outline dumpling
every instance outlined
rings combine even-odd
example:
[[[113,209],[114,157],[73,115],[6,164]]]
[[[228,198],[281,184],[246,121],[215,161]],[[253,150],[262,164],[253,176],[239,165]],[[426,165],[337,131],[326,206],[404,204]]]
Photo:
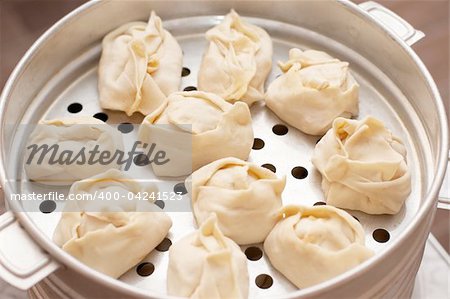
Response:
[[[146,115],[152,112],[162,104],[164,100],[169,94],[178,90],[181,82],[182,58],[182,51],[178,43],[172,35],[163,28],[161,19],[152,11],[148,23],[136,22],[126,24],[109,33],[104,38],[102,44],[103,49],[99,65],[98,76],[99,101],[102,108],[123,111],[129,116],[136,112]]]
[[[406,148],[400,139],[396,137],[378,120],[372,117],[368,117],[363,120],[351,120],[339,118],[334,121],[332,127],[316,146],[312,158],[312,162],[322,175],[322,187],[328,204],[345,209],[359,210],[369,214],[397,214],[411,191],[411,182],[410,173],[406,161]]]
[[[272,265],[298,288],[305,288],[315,285],[332,278],[360,264],[372,256],[373,252],[365,247],[364,232],[361,224],[345,211],[329,206],[304,207],[300,206],[286,206],[280,213],[281,218],[264,242],[264,250]]]
[[[221,23],[206,32],[206,38],[209,42],[209,46],[202,60],[198,76],[198,89],[214,93],[222,97],[229,102],[242,101],[250,105],[256,101],[262,100],[264,96],[264,84],[266,79],[272,68],[272,41],[266,31],[261,28],[245,22],[233,9],[224,19]]]
[[[304,51],[294,48],[289,51],[289,60],[285,63],[279,63],[279,67],[284,73],[274,81],[270,85],[265,96],[266,105],[280,118],[289,124],[303,132],[312,135],[323,135],[331,126],[334,119],[338,117],[344,117],[349,118],[358,115],[359,111],[358,103],[359,91],[359,86],[349,71],[349,64],[338,60],[323,52],[312,50]]]
[[[285,177],[279,179],[272,171],[254,164],[234,158],[224,158],[211,163],[194,172],[191,177],[187,179],[185,184],[189,191],[192,201],[193,211],[198,225],[205,221],[212,212],[217,215],[219,228],[225,235],[241,245],[263,242],[267,235],[274,226],[277,220],[277,213],[282,205],[281,195],[285,186]]]
[[[156,145],[158,149],[165,152],[168,162],[160,165],[153,163],[152,167],[157,176],[179,176],[191,174],[196,169],[218,159],[226,157],[236,157],[244,160],[248,158],[253,142],[252,120],[248,106],[241,102],[230,104],[215,94],[198,91],[178,92],[170,95],[164,105],[144,119],[139,130],[139,140],[144,143]]]
[[[169,250],[169,261],[167,279],[168,295],[201,299],[227,299],[231,298],[236,299],[248,298],[249,281],[246,258],[239,246],[230,239],[224,236],[218,227],[215,216],[211,215],[201,226],[198,231],[188,235],[172,245]]]
[[[85,200],[77,200],[69,201],[65,207],[53,237],[54,242],[64,250],[85,264],[104,274],[117,278],[139,262],[155,248],[166,236],[172,224],[171,219],[154,204],[150,201],[136,200],[128,200],[140,192],[157,192],[156,187],[143,185],[129,178],[119,171],[113,169],[99,175],[74,183],[70,189],[69,196],[80,198],[96,194],[97,198],[93,201]],[[100,200],[101,196],[107,199],[108,194],[113,198],[120,193],[119,201]]]
[[[117,151],[123,151],[124,147],[122,137],[120,132],[112,127],[97,119],[92,117],[82,116],[83,117],[66,118],[41,121],[30,135],[25,154],[25,163],[24,168],[29,179],[41,183],[49,185],[69,185],[77,180],[84,179],[112,168],[120,168],[120,164],[113,162],[104,164],[98,163],[88,163],[89,152],[96,149],[100,152],[109,152],[113,154]]]

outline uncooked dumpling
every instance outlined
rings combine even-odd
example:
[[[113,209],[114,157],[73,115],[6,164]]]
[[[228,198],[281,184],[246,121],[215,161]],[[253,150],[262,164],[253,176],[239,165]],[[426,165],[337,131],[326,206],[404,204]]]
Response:
[[[206,165],[193,173],[192,177],[188,178],[185,184],[189,191],[192,201],[193,210],[198,226],[202,223],[213,213],[217,214],[219,227],[224,234],[239,244],[249,244],[263,242],[267,235],[276,223],[277,213],[282,205],[281,194],[285,186],[285,177],[279,178],[271,171],[258,165],[234,158],[224,158]]]
[[[181,82],[182,58],[182,51],[178,43],[170,33],[163,28],[161,19],[152,11],[148,23],[140,22],[127,23],[105,36],[102,43],[103,49],[98,71],[99,81],[98,87],[101,108],[124,111],[129,116],[136,112],[146,115],[152,112],[162,104],[164,100],[169,94],[178,90]]]
[[[166,236],[172,224],[171,219],[154,204],[150,201],[130,200],[132,195],[136,196],[138,193],[159,191],[153,185],[145,186],[129,178],[117,170],[110,170],[102,174],[74,183],[70,189],[69,196],[73,196],[78,198],[96,195],[96,199],[92,201],[86,200],[80,200],[68,201],[53,236],[55,243],[71,255],[96,270],[112,277],[117,278],[138,263],[156,247]],[[113,198],[118,194],[122,195],[118,201],[113,200],[107,201],[106,196]],[[105,197],[103,201],[100,196]]]
[[[220,24],[206,32],[206,38],[209,42],[209,46],[203,57],[198,76],[198,88],[202,90],[215,93],[231,103],[238,101],[243,101],[250,105],[256,101],[262,100],[264,96],[264,83],[271,70],[272,64],[272,41],[266,31],[261,28],[245,22],[233,9],[224,19]]]
[[[97,146],[97,151],[102,152],[109,152],[113,154],[117,151],[123,151],[124,147],[122,137],[120,132],[112,127],[97,119],[92,117],[82,116],[83,117],[66,118],[41,121],[30,135],[26,151],[24,168],[29,179],[47,185],[71,185],[74,181],[90,177],[112,168],[120,168],[120,165],[115,161],[104,164],[87,162],[90,156],[89,151],[94,150]]]
[[[180,92],[171,94],[166,102],[154,112],[144,119],[139,130],[139,140],[148,144],[155,144],[156,148],[165,152],[168,163],[160,165],[152,164],[155,174],[161,176],[179,176],[191,174],[196,169],[218,159],[226,157],[236,157],[244,160],[248,158],[253,142],[253,133],[251,116],[248,106],[241,102],[230,104],[215,94],[198,91]]]
[[[397,214],[411,191],[411,182],[410,173],[406,161],[406,149],[402,141],[396,137],[378,120],[372,117],[368,117],[363,120],[351,120],[339,118],[334,121],[332,127],[316,146],[312,159],[313,163],[322,175],[322,188],[326,198],[327,204],[342,208],[362,211],[369,214]]]
[[[344,117],[349,118],[358,115],[359,111],[358,104],[359,86],[349,71],[349,64],[338,60],[323,52],[312,50],[304,51],[294,48],[289,51],[289,61],[278,64],[283,74],[270,84],[265,97],[266,104],[277,116],[289,124],[303,132],[312,135],[323,135],[331,126],[334,119],[338,117]]]
[[[249,281],[246,258],[239,246],[230,239],[224,236],[218,227],[214,214],[200,226],[198,231],[192,233],[173,244],[169,250],[169,262],[167,280],[168,295],[201,299],[243,299],[248,297]]]
[[[274,268],[280,272],[289,280],[299,288],[307,288],[332,278],[360,264],[372,256],[373,252],[365,247],[364,232],[361,224],[345,211],[329,206],[304,207],[300,206],[286,206],[280,213],[280,220],[269,234],[264,243],[264,250]]]

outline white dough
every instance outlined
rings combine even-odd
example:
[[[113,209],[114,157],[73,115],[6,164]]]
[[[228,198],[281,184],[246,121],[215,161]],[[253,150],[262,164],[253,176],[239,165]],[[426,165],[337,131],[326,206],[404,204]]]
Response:
[[[234,158],[224,158],[211,163],[194,172],[191,177],[187,179],[185,184],[188,190],[192,200],[193,211],[198,225],[202,224],[213,212],[217,215],[219,227],[224,235],[232,239],[237,243],[242,245],[263,242],[267,235],[274,226],[277,220],[277,213],[282,205],[281,195],[286,183],[285,177],[279,178],[271,171],[258,165]]]
[[[280,68],[284,73],[270,84],[265,97],[266,104],[277,116],[302,132],[312,135],[323,135],[331,126],[334,119],[338,117],[344,117],[348,118],[358,115],[359,111],[358,104],[359,86],[349,71],[349,64],[338,60],[323,52],[312,50],[303,51],[294,47],[289,52],[289,60],[284,63],[279,63]]]
[[[111,152],[111,156],[118,150],[123,151],[124,147],[122,137],[119,131],[99,120],[93,117],[81,116],[82,117],[66,118],[41,121],[30,135],[26,151],[24,168],[29,179],[48,185],[71,185],[74,181],[90,177],[112,168],[120,168],[120,165],[115,161],[103,165],[99,163],[88,163],[89,151],[94,150],[97,145],[99,152],[106,151]],[[69,152],[71,152],[69,161],[60,164],[55,161],[69,157]],[[43,150],[36,151],[43,146],[49,147],[48,154]],[[77,156],[84,148],[85,160],[82,156]],[[36,145],[36,150],[31,146]],[[99,159],[99,153],[95,158]],[[62,153],[68,151],[66,155]],[[42,161],[39,161],[42,155]],[[51,153],[55,153],[54,157]]]
[[[362,120],[351,120],[339,118],[334,121],[332,127],[316,146],[312,159],[313,163],[322,175],[322,187],[328,204],[341,208],[359,210],[369,214],[397,214],[411,191],[411,177],[406,161],[406,148],[400,139],[396,137],[378,120],[372,117],[368,117]]]
[[[315,285],[332,278],[360,264],[372,256],[373,252],[364,246],[364,232],[361,224],[345,211],[329,206],[304,207],[300,206],[286,206],[280,213],[280,220],[269,234],[264,243],[264,250],[274,268],[280,272],[295,285],[300,288],[305,288]]]
[[[215,216],[213,215],[206,220],[196,232],[190,234],[173,244],[169,250],[169,262],[167,279],[168,295],[201,299],[243,299],[248,297],[249,281],[246,258],[239,246],[230,239],[224,236],[218,227]]]
[[[98,87],[100,104],[102,108],[123,111],[129,116],[136,112],[146,115],[158,108],[169,94],[178,90],[181,82],[182,58],[182,51],[178,43],[172,35],[163,28],[161,19],[152,11],[148,23],[136,22],[125,24],[105,36],[102,43],[103,49],[98,71],[99,81]]]
[[[224,19],[221,23],[206,32],[206,38],[209,42],[209,46],[203,57],[198,76],[198,89],[215,93],[230,102],[243,101],[249,105],[264,98],[264,83],[271,70],[272,64],[272,41],[266,31],[261,28],[245,22],[233,9]]]
[[[128,193],[157,192],[156,187],[140,184],[126,176],[118,170],[112,169],[102,174],[74,183],[71,188],[69,194],[81,196],[88,194],[92,195],[97,192],[97,197],[102,193],[105,199],[109,192],[113,199],[115,192],[125,195],[124,199],[117,201],[111,201],[101,200],[99,196],[95,201],[69,201],[65,207],[60,220],[55,230],[53,238],[54,242],[64,250],[85,264],[100,272],[115,278],[119,277],[142,260],[147,255],[162,241],[167,234],[172,224],[171,219],[154,204],[150,201],[127,200]]]
[[[156,144],[157,148],[166,152],[166,157],[171,161],[162,165],[152,164],[153,170],[157,176],[179,176],[191,174],[196,169],[218,159],[231,156],[247,160],[253,143],[253,133],[251,116],[248,106],[241,102],[230,104],[215,94],[198,91],[180,92],[171,94],[164,105],[144,119],[139,130],[139,140],[148,144]]]

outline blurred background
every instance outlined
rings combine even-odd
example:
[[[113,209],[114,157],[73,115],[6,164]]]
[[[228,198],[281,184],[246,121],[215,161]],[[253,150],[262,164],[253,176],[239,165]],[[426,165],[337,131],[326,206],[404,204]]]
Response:
[[[0,90],[1,90],[18,61],[38,37],[55,22],[75,8],[87,1],[83,0],[0,0]],[[375,1],[390,9],[406,20],[414,27],[422,31],[426,34],[425,38],[413,46],[413,48],[428,68],[437,84],[448,112],[450,107],[449,54],[450,35],[449,22],[450,0],[442,0],[413,1],[405,0],[398,0],[396,1]],[[438,210],[432,231],[444,248],[449,252],[450,248],[449,234],[450,220],[450,211]],[[25,298],[25,293],[12,289],[0,281],[0,298]],[[0,214],[4,211],[0,203]],[[365,1],[356,0],[357,4]]]

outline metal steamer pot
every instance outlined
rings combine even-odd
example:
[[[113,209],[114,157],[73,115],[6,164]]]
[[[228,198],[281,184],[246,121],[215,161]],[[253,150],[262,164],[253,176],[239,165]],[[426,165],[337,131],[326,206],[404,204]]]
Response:
[[[160,275],[153,284],[147,285],[145,281],[129,272],[119,280],[112,279],[91,269],[64,252],[51,241],[50,234],[38,219],[42,220],[39,212],[25,212],[20,202],[7,200],[11,194],[25,192],[19,184],[7,178],[20,177],[22,168],[17,146],[17,129],[20,123],[35,123],[43,116],[62,114],[74,93],[73,89],[95,92],[95,69],[101,50],[100,41],[106,33],[127,22],[146,19],[153,8],[164,21],[164,25],[179,41],[185,53],[185,63],[191,64],[191,70],[195,75],[205,44],[203,33],[219,21],[232,7],[252,22],[265,28],[274,39],[274,60],[285,59],[289,48],[294,46],[321,49],[350,62],[351,68],[361,86],[361,115],[372,114],[381,119],[406,141],[409,163],[413,176],[413,192],[398,216],[375,216],[356,214],[365,228],[368,245],[377,253],[374,257],[354,269],[314,287],[298,290],[294,288],[266,263],[249,263],[250,279],[250,295],[254,297],[316,298],[367,297],[410,297],[433,217],[448,158],[448,133],[445,111],[436,86],[427,70],[410,46],[425,36],[395,14],[372,1],[358,5],[345,1],[209,1],[194,3],[190,1],[169,2],[165,1],[93,1],[85,4],[65,17],[46,32],[30,49],[19,63],[4,88],[0,103],[1,125],[1,159],[0,171],[5,199],[10,211],[0,216],[0,277],[18,288],[31,290],[30,295],[35,298],[100,297],[131,297],[164,298],[164,275]],[[255,132],[280,151],[291,149],[291,157],[300,155],[293,149],[303,151],[301,163],[312,169],[309,158],[317,137],[307,136],[290,128],[291,143],[284,145],[268,133],[272,125],[280,121],[262,106],[257,104],[252,110]],[[307,197],[320,199],[320,176],[312,170],[309,180],[302,183]],[[273,290],[258,290],[254,284],[254,274],[260,271],[270,272],[275,277]],[[372,240],[372,231],[378,227],[386,228],[392,236],[388,243],[380,244]],[[288,181],[286,198],[301,197],[301,192],[296,192],[296,185]],[[279,165],[277,169],[289,164],[286,158],[289,152],[283,152],[282,157],[271,156]],[[98,113],[96,99],[89,98],[88,113]],[[268,155],[255,153],[252,160],[268,159]],[[268,81],[275,79],[277,72],[275,65]],[[182,84],[196,84],[193,76]],[[93,88],[82,89],[84,83]],[[160,258],[161,263],[167,262],[166,258]]]

